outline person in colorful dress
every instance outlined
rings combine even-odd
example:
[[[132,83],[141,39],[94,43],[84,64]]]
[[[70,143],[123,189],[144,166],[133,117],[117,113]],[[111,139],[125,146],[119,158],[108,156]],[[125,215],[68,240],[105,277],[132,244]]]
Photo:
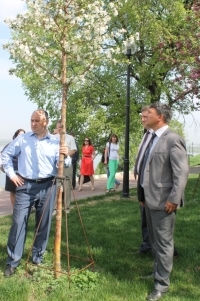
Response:
[[[91,142],[91,139],[86,137],[84,140],[82,148],[82,156],[80,170],[80,185],[78,191],[81,191],[84,180],[84,176],[89,176],[90,178],[91,183],[92,187],[91,188],[92,191],[95,190],[94,185],[94,179],[93,175],[94,173],[94,169],[93,162],[96,156],[94,147],[93,146]]]

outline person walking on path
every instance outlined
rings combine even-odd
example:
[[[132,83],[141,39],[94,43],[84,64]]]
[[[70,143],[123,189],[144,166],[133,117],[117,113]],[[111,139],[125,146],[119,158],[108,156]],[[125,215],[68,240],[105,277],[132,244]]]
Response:
[[[16,195],[13,213],[13,219],[11,228],[9,234],[7,246],[7,254],[8,252],[7,265],[3,276],[8,277],[12,275],[19,264],[23,253],[30,212],[32,207],[35,206],[35,228],[37,231],[32,250],[32,260],[34,264],[42,263],[43,255],[46,249],[51,223],[56,192],[55,177],[57,173],[59,154],[63,154],[65,158],[65,165],[71,164],[68,155],[68,150],[66,146],[59,147],[59,140],[48,132],[47,127],[49,121],[47,112],[41,109],[32,112],[31,121],[31,127],[32,131],[19,136],[8,145],[2,154],[2,161],[5,172],[10,178],[16,186]],[[15,172],[12,161],[18,155],[18,173]]]
[[[176,211],[178,206],[183,206],[184,201],[183,196],[189,172],[186,147],[184,139],[176,133],[169,129],[168,125],[171,119],[172,114],[170,108],[165,104],[157,102],[149,106],[147,121],[145,125],[154,130],[152,137],[147,147],[140,167],[138,181],[140,185],[138,187],[138,199],[146,209],[146,213],[149,235],[154,262],[154,290],[148,295],[146,299],[151,301],[161,299],[168,291],[170,283],[169,279],[173,264],[174,242],[173,236],[175,223]]]
[[[10,200],[13,207],[14,207],[15,198],[16,188],[15,184],[11,181],[9,177],[6,175],[5,191],[9,191],[10,193]],[[22,129],[18,129],[14,134],[13,136],[13,140],[18,136],[23,134],[26,132]],[[18,161],[17,157],[14,157],[13,160],[13,167],[16,172],[17,172],[18,168]],[[2,151],[3,153],[3,150],[10,144],[7,144]]]
[[[109,178],[110,174],[109,167],[108,169],[108,164],[103,163],[105,162],[105,148],[102,153],[102,158],[101,160],[103,161],[101,161],[104,165],[104,170],[106,171],[107,179]],[[119,180],[115,178],[114,182],[115,184],[115,189],[118,189],[120,185],[121,184]],[[109,139],[108,140],[109,142]]]
[[[80,169],[80,173],[81,177],[80,178],[80,185],[78,191],[81,191],[84,180],[84,176],[89,176],[91,183],[92,187],[91,188],[92,191],[95,190],[94,185],[94,176],[93,178],[94,170],[93,162],[96,156],[94,147],[93,146],[91,142],[91,139],[86,137],[84,140],[82,148],[82,155]]]
[[[109,172],[110,173],[109,176],[107,183],[107,188],[106,192],[108,193],[114,191],[114,186],[115,176],[117,171],[119,158],[119,147],[118,138],[116,134],[112,134],[111,133],[110,138],[106,145],[105,154],[105,159],[104,164],[108,164]]]

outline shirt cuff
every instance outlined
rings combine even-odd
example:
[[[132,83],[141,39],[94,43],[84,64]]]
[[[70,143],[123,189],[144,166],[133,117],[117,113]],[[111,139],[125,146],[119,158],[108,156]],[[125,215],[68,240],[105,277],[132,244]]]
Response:
[[[64,160],[64,166],[67,167],[71,166],[72,162],[72,158],[69,156],[67,156]]]

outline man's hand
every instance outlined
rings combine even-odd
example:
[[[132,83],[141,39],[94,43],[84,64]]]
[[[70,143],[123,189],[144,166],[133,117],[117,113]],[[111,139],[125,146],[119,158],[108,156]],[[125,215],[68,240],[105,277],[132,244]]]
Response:
[[[68,155],[68,148],[65,144],[65,146],[61,146],[59,152],[59,153],[64,155],[66,158]]]
[[[168,201],[167,201],[165,205],[165,211],[168,213],[174,212],[177,208],[177,204],[174,204]]]
[[[20,176],[16,175],[11,178],[10,179],[13,183],[14,181],[14,183],[18,188],[18,186],[22,186],[24,183],[24,181]]]
[[[140,202],[141,206],[145,207],[145,202]]]

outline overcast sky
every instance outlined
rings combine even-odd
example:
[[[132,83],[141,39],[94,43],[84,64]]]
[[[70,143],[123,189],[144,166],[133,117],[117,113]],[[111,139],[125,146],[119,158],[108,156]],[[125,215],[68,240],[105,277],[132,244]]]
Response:
[[[29,132],[30,128],[30,118],[31,114],[37,107],[37,105],[31,102],[27,101],[27,97],[25,96],[22,88],[21,81],[14,76],[9,76],[8,71],[12,65],[9,59],[9,53],[2,49],[2,45],[7,42],[10,38],[10,34],[9,29],[3,21],[6,17],[15,17],[17,13],[22,13],[25,9],[25,2],[21,0],[0,0],[0,139],[6,139],[10,140],[15,132],[18,128],[22,128]],[[195,112],[192,117],[191,115],[185,117],[185,131],[187,136],[186,141],[200,144],[200,127],[198,123],[200,122],[200,112]],[[183,123],[183,118],[178,119]],[[196,121],[194,123],[193,117]]]
[[[31,114],[37,107],[37,105],[27,101],[27,97],[25,96],[22,88],[21,81],[14,76],[10,76],[8,72],[9,69],[12,65],[9,59],[9,53],[2,49],[2,45],[7,42],[10,38],[10,34],[9,29],[5,23],[3,22],[6,17],[15,17],[17,13],[22,13],[25,9],[25,2],[21,0],[0,0],[0,139],[6,139],[10,140],[17,129],[22,128],[29,132],[30,128],[30,118]]]

